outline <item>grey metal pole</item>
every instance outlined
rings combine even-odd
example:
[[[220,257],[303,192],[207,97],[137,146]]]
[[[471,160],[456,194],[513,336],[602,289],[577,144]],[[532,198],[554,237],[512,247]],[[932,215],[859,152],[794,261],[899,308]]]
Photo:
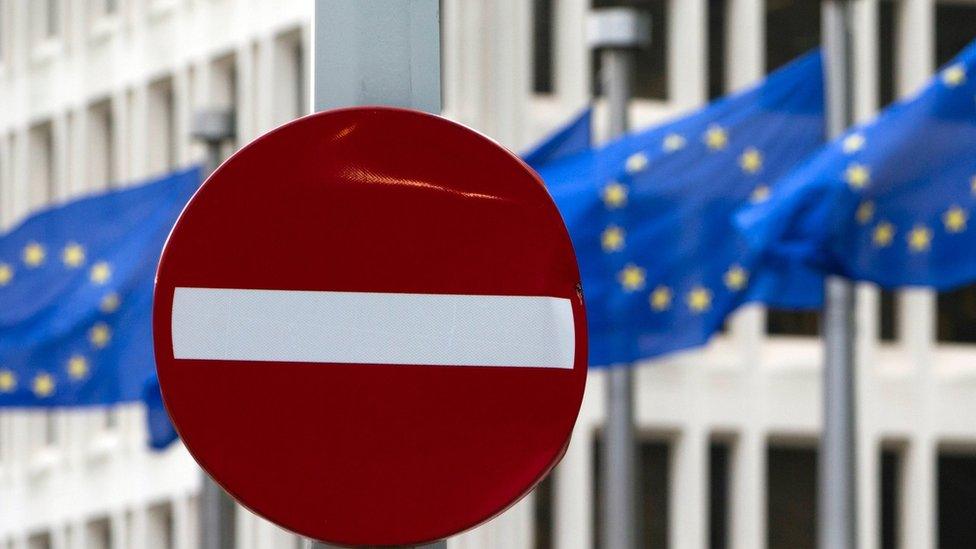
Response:
[[[639,495],[636,484],[636,459],[637,455],[634,414],[633,368],[629,365],[616,365],[606,373],[606,417],[601,457],[603,484],[601,547],[605,549],[635,549],[637,545]],[[634,65],[634,49],[649,40],[649,22],[635,10],[622,8],[594,10],[589,22],[590,46],[601,49],[601,80],[607,107],[608,139],[625,134],[629,128],[628,108],[630,103]]]
[[[318,111],[351,106],[372,105],[400,106],[435,113],[441,111],[440,10],[438,0],[316,0],[313,28],[313,110]],[[308,549],[327,549],[333,546],[307,539],[304,546]],[[446,540],[415,547],[429,549],[447,549]]]
[[[856,413],[854,355],[855,331],[855,291],[852,281],[839,277],[829,277],[825,284],[825,300],[823,318],[825,357],[823,380],[823,430],[820,455],[818,545],[823,549],[853,549],[856,545]],[[838,137],[853,123],[852,22],[852,8],[850,0],[824,0],[825,74],[827,105],[827,129],[830,138]]]
[[[235,502],[206,472],[202,472],[199,506],[199,521],[200,549],[235,549]],[[204,170],[204,177],[208,177],[217,167],[223,159],[222,149],[225,144],[233,140],[236,132],[234,114],[230,109],[210,109],[195,113],[191,134],[193,138],[204,143],[208,149]]]

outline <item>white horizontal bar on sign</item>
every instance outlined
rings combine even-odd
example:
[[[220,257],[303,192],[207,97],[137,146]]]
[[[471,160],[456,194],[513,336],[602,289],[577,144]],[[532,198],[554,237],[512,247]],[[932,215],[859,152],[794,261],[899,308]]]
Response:
[[[549,297],[348,292],[196,288],[176,287],[172,312],[172,340],[175,359],[369,364],[573,368],[575,355],[575,331],[572,304],[568,299]]]

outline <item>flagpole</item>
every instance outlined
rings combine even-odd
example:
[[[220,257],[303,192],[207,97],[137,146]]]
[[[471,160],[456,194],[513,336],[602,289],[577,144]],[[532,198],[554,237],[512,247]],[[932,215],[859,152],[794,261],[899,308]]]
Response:
[[[205,472],[201,472],[201,486],[199,498],[199,521],[200,549],[235,549],[235,526],[234,500]],[[203,173],[204,178],[208,177],[217,167],[223,159],[222,150],[223,146],[234,139],[236,132],[234,113],[229,109],[208,109],[197,112],[194,117],[191,136],[195,139],[205,144],[207,152]]]
[[[601,458],[603,483],[601,545],[603,549],[633,549],[637,547],[638,516],[637,512],[639,497],[636,488],[636,460],[637,452],[635,436],[633,374],[632,365],[616,365],[606,372],[606,416]],[[607,136],[611,139],[625,134],[629,128],[628,108],[630,103],[635,49],[649,41],[649,23],[637,10],[625,8],[597,9],[590,15],[588,34],[591,47],[600,50],[602,67],[600,76],[607,107]]]
[[[856,417],[854,356],[855,320],[855,290],[852,281],[833,275],[826,280],[823,320],[825,355],[823,378],[823,428],[820,464],[818,524],[819,546],[823,549],[853,549],[856,545]],[[825,64],[828,138],[840,136],[853,122],[852,23],[852,3],[848,0],[824,0]]]
[[[312,107],[315,112],[344,107],[368,105],[382,105],[404,107],[439,114],[441,110],[440,21],[439,0],[316,0],[312,35],[313,51]],[[307,539],[305,549],[327,549],[333,546]],[[416,547],[428,549],[447,549],[446,540]]]

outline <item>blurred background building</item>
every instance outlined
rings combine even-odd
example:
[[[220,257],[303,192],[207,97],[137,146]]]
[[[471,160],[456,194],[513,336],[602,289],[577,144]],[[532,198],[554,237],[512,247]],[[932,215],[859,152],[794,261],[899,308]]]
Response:
[[[209,106],[232,107],[237,116],[237,145],[308,111],[312,0],[0,0],[0,227],[6,230],[33,211],[69,198],[147,178],[203,159],[203,149],[188,137],[192,112]],[[644,547],[799,548],[815,546],[817,434],[821,415],[821,351],[816,314],[748,308],[738,312],[709,347],[640,366],[636,379]],[[819,1],[807,0],[442,0],[445,115],[483,131],[518,152],[559,124],[597,95],[598,62],[585,43],[585,19],[589,9],[628,4],[651,13],[653,43],[638,53],[633,126],[644,127],[748,85],[821,41]],[[976,547],[976,290],[968,288],[939,296],[925,289],[884,292],[865,284],[858,290],[859,540],[862,547]],[[195,548],[199,471],[180,445],[158,455],[146,450],[142,411],[136,406],[106,410],[0,413],[0,549]],[[888,103],[911,92],[976,35],[976,0],[858,0],[855,36],[856,112],[863,120]],[[597,547],[600,494],[598,452],[603,406],[602,373],[591,374],[579,424],[564,460],[553,475],[529,497],[486,526],[451,540],[451,547],[584,548]],[[235,541],[240,548],[298,547],[294,537],[239,508]],[[603,110],[597,100],[597,134]]]

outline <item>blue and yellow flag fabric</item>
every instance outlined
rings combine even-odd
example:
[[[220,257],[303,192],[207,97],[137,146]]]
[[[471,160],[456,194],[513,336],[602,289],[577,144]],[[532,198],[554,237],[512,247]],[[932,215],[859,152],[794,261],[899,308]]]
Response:
[[[155,371],[153,355],[151,321],[153,282],[161,249],[177,217],[200,182],[199,169],[186,170],[147,184],[85,198],[40,212],[0,238],[0,407],[57,407],[103,405],[142,400]]]
[[[697,112],[660,127],[626,136],[601,147],[545,165],[539,170],[563,216],[573,240],[580,265],[590,333],[590,364],[595,366],[629,362],[699,345],[722,327],[726,315],[744,301],[756,300],[784,308],[818,307],[823,295],[820,274],[794,262],[761,263],[734,229],[731,215],[745,204],[764,202],[772,191],[772,183],[824,143],[822,67],[819,53],[810,53],[774,73],[753,88],[722,99]]]
[[[522,159],[529,165],[537,170],[547,164],[590,149],[592,144],[592,107],[587,107],[575,116],[567,123],[550,134],[532,149],[521,155]]]
[[[976,232],[970,226],[970,217],[976,204],[976,41],[938,73],[917,95],[889,107],[872,121],[848,131],[779,182],[769,201],[741,211],[736,220],[755,247],[779,258],[798,259],[853,279],[871,281],[885,287],[921,285],[947,289],[976,280]]]

